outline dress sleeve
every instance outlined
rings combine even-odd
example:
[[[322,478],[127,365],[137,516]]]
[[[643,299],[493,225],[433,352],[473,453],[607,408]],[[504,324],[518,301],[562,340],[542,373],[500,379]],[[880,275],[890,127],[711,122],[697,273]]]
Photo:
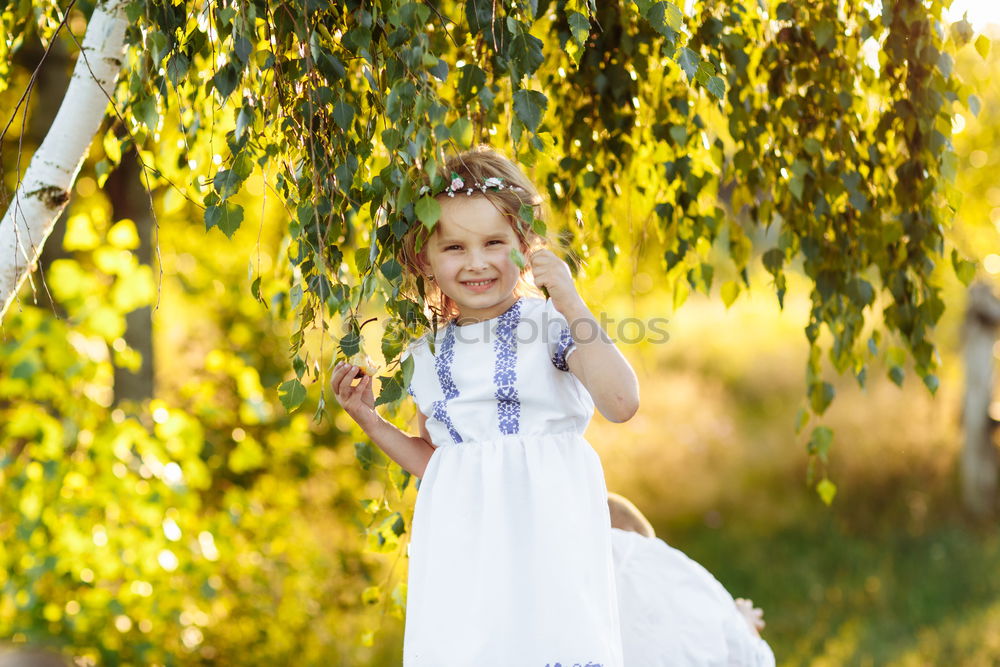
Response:
[[[576,344],[572,336],[568,321],[553,305],[551,299],[546,299],[543,312],[543,323],[552,364],[558,369],[564,371],[570,371],[566,360],[576,349]]]

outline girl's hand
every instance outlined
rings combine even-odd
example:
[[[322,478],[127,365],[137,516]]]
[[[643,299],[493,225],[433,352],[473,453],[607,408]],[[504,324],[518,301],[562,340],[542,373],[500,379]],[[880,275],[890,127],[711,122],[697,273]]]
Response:
[[[331,377],[331,385],[337,401],[352,418],[362,426],[365,420],[376,415],[374,408],[374,396],[372,386],[372,376],[366,374],[357,366],[341,361],[336,366]],[[360,374],[362,379],[357,384],[352,386],[352,382]]]
[[[568,264],[547,249],[539,249],[532,253],[528,259],[536,287],[546,287],[555,308],[560,312],[582,300],[577,291]]]
[[[762,609],[754,607],[753,603],[750,599],[738,598],[734,600],[738,610],[753,632],[759,636],[760,632],[766,625],[763,619],[763,613]]]

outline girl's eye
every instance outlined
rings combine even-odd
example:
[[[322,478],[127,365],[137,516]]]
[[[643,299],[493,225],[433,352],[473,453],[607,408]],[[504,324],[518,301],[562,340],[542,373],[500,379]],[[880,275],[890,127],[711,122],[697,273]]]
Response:
[[[504,242],[500,240],[492,240],[487,243],[498,243],[502,244]]]
[[[460,246],[456,245],[453,245],[446,247],[445,250],[450,250],[456,248],[460,248]]]

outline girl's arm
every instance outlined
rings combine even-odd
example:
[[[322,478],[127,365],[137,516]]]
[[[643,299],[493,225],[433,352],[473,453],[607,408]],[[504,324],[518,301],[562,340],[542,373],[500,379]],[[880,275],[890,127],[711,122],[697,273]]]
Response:
[[[384,419],[375,411],[371,376],[365,374],[356,385],[351,386],[359,370],[357,366],[349,365],[340,361],[331,376],[331,385],[338,402],[344,409],[358,424],[373,442],[390,458],[414,476],[422,478],[428,461],[435,448],[431,443],[425,424],[427,419],[418,411],[421,436],[411,436],[405,433]]]
[[[577,297],[576,301],[562,308],[557,303],[553,304],[567,320],[575,341],[576,351],[567,357],[566,362],[570,370],[584,384],[601,414],[610,421],[620,423],[628,420],[637,412],[639,405],[639,387],[635,372],[615,344],[602,329],[581,298]]]
[[[544,249],[533,252],[530,258],[535,285],[547,287],[553,305],[568,321],[577,350],[565,360],[570,370],[584,384],[601,414],[611,422],[625,422],[635,414],[639,405],[639,390],[637,377],[630,364],[600,326],[577,291],[568,265],[549,250]]]

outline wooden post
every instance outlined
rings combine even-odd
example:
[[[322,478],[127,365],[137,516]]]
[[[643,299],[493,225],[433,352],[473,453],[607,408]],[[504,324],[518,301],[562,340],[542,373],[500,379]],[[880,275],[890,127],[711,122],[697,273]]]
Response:
[[[1000,324],[1000,300],[993,293],[988,284],[977,281],[969,287],[968,302],[962,333],[964,347],[965,385],[962,414],[965,441],[961,457],[961,476],[963,503],[967,510],[975,516],[985,518],[993,516],[996,509],[998,481],[998,464],[996,447],[993,442],[993,434],[999,421],[989,415],[994,383],[993,362],[993,348],[997,338],[997,329]]]

